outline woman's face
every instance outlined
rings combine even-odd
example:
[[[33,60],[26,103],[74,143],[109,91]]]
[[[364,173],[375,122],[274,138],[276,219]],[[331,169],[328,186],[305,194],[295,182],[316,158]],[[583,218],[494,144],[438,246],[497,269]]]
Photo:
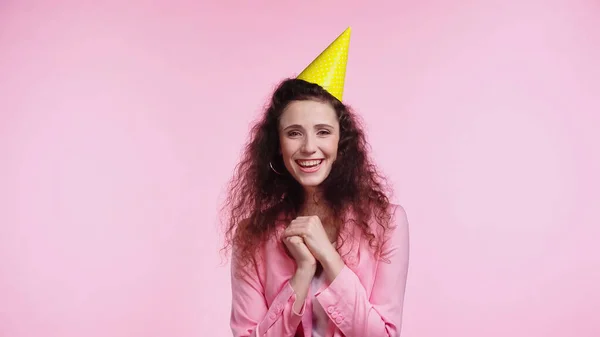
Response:
[[[322,183],[327,177],[331,171],[332,165],[336,159],[340,134],[339,129],[339,124],[335,110],[330,104],[309,100],[291,102],[284,111],[280,118],[279,129],[280,149],[285,166],[292,176],[306,189],[314,188]]]

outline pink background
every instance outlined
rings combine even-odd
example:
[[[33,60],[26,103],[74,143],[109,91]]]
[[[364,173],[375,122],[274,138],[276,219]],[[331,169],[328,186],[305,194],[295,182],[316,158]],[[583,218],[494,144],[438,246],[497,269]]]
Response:
[[[353,3],[346,1],[235,1],[178,1],[152,5],[133,2],[94,4],[2,1],[0,5],[0,306],[0,337],[229,336],[229,268],[219,260],[216,209],[249,127],[277,81],[296,74],[349,24],[353,29],[345,99],[364,117],[376,160],[397,188],[395,199],[406,207],[411,223],[411,265],[406,300],[403,336],[600,337],[600,157],[600,4],[596,1],[441,1]]]

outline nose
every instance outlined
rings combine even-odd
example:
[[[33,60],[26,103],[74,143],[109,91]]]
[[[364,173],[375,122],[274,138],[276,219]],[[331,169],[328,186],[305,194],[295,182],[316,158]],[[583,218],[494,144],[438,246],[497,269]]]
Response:
[[[304,142],[302,147],[302,151],[306,153],[313,153],[317,151],[316,141],[312,135],[308,135],[304,138]]]

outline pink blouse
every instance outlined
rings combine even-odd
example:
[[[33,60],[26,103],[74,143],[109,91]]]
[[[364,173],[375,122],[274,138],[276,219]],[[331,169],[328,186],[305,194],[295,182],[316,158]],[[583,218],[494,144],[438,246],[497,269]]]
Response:
[[[234,275],[235,260],[232,264],[232,302],[230,324],[234,337],[251,336],[271,336],[276,337],[312,336],[322,326],[313,327],[313,322],[326,322],[323,331],[327,337],[400,336],[401,331],[404,297],[409,261],[409,239],[408,222],[405,210],[402,206],[395,205],[394,228],[388,232],[382,243],[383,260],[375,258],[367,240],[361,239],[359,229],[351,230],[344,234],[356,238],[350,242],[344,242],[339,251],[346,265],[330,284],[323,283],[315,287],[314,279],[300,314],[293,312],[292,307],[296,296],[289,282],[295,271],[295,262],[286,253],[280,236],[286,224],[281,225],[276,235],[263,246],[254,260],[255,265],[251,275],[239,278]],[[379,232],[378,225],[372,224],[372,231]],[[323,320],[323,315],[327,315],[328,320]],[[342,243],[338,239],[338,247]]]

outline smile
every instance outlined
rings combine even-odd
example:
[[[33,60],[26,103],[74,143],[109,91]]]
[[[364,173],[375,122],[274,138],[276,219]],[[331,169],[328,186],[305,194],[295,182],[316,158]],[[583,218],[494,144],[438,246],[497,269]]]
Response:
[[[295,161],[303,172],[310,173],[318,171],[321,166],[323,159],[318,159],[320,160],[297,160]]]

